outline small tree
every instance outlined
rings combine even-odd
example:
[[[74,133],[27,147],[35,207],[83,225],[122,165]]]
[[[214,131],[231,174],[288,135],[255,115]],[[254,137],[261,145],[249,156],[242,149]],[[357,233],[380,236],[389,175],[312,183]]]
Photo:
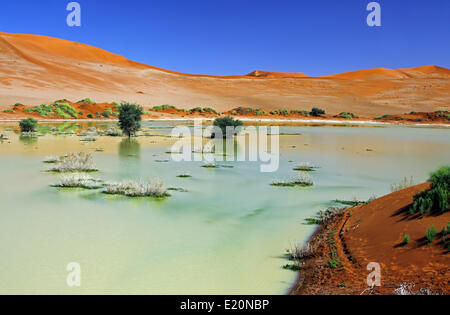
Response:
[[[35,119],[31,118],[29,118],[21,120],[19,124],[21,132],[34,132],[36,129],[38,123]]]
[[[215,120],[213,125],[220,128],[222,130],[222,134],[223,138],[227,138],[228,136],[227,131],[227,127],[231,127],[235,128],[239,127],[243,125],[243,122],[239,120],[236,120],[232,117],[228,116],[227,117],[214,119]],[[235,129],[233,135],[237,133]]]
[[[141,127],[141,123],[143,111],[139,105],[127,103],[122,103],[120,108],[119,121],[119,126],[123,132],[125,134],[129,137],[136,134],[136,133]]]

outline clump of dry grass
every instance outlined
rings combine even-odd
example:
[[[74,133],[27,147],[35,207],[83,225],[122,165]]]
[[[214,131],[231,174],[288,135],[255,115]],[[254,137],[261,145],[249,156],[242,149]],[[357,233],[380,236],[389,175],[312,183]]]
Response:
[[[53,168],[49,169],[49,171],[54,172],[66,173],[73,172],[93,172],[98,170],[94,165],[92,155],[88,153],[81,152],[76,154],[72,153],[65,156],[58,157],[58,160]]]
[[[321,225],[325,224],[332,219],[337,216],[342,216],[348,208],[349,207],[341,207],[343,208],[335,207],[330,207],[325,210],[319,210],[319,211],[316,216],[310,218],[306,218],[305,220],[305,224],[308,225]]]
[[[60,177],[59,182],[55,184],[51,185],[52,187],[71,188],[97,189],[102,188],[103,186],[100,181],[89,176],[84,174],[75,173],[75,174],[64,175]]]
[[[334,217],[343,215],[347,208],[348,207],[341,207],[343,208],[335,207],[330,207],[325,210],[320,210],[317,215],[318,219],[322,222],[322,224],[326,223]]]
[[[288,180],[277,180],[272,182],[271,185],[274,186],[291,187],[296,186],[300,186],[304,187],[313,186],[313,181],[312,179],[309,175],[305,174],[300,174]]]
[[[207,162],[201,166],[204,168],[217,168],[217,166],[215,162]]]
[[[409,180],[408,179],[406,176],[401,182],[392,184],[390,186],[391,192],[394,192],[402,190],[415,185],[413,177],[411,176]]]
[[[106,130],[106,134],[107,136],[116,137],[122,136],[122,134],[121,130],[117,129],[118,128],[111,127]]]
[[[147,183],[136,182],[131,180],[117,183],[106,183],[103,193],[107,194],[116,195],[122,195],[130,197],[149,197],[162,198],[170,196],[162,181],[158,179],[152,179],[150,177]]]
[[[412,291],[416,284],[412,283],[401,283],[393,292],[394,295],[440,295],[440,293],[436,291],[434,291],[428,288],[421,288],[416,291]]]
[[[297,244],[292,245],[291,248],[286,250],[286,254],[289,260],[300,260],[313,256],[316,250],[317,249],[313,246],[309,242],[302,246],[301,246]]]

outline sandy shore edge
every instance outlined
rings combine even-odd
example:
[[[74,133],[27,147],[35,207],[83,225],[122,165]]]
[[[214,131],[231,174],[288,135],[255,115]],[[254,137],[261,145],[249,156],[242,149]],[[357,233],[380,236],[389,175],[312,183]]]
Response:
[[[439,127],[450,128],[450,124],[430,123],[400,123],[380,122],[368,120],[360,121],[327,120],[313,119],[259,119],[234,117],[244,122],[265,123],[271,124],[280,123],[316,124],[331,125],[336,125],[373,126],[397,126],[434,128]],[[95,123],[108,122],[117,122],[117,120],[109,119],[36,119],[41,123],[50,123],[54,122],[59,123],[69,122],[73,123],[80,122],[91,122]],[[172,121],[175,122],[201,120],[200,121],[212,122],[215,118],[198,117],[188,118],[169,118],[164,117],[160,118],[143,119],[142,122],[156,122],[161,121],[168,122]],[[19,122],[22,118],[16,119],[0,119],[0,123],[10,123]]]

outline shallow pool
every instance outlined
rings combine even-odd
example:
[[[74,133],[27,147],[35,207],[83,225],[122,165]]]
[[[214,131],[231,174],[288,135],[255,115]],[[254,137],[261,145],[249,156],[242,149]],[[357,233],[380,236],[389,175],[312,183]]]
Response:
[[[0,172],[2,182],[0,192],[0,293],[76,293],[199,294],[282,294],[287,292],[296,278],[296,273],[281,268],[289,262],[282,256],[292,244],[306,241],[314,227],[302,224],[304,219],[333,204],[334,199],[367,199],[374,195],[379,196],[390,192],[390,185],[412,175],[416,183],[424,182],[431,171],[450,162],[450,129],[391,127],[376,128],[287,126],[280,129],[280,169],[275,173],[260,173],[259,162],[223,162],[235,168],[204,169],[201,162],[174,162],[166,152],[174,140],[166,136],[175,124],[171,122],[146,122],[143,126],[151,136],[144,136],[131,140],[109,137],[98,137],[96,142],[82,142],[76,134],[80,128],[92,127],[107,128],[109,124],[53,124],[61,134],[49,132],[51,126],[40,130],[41,136],[35,139],[19,138],[14,125],[0,124],[0,132],[10,139],[0,142]],[[48,186],[57,180],[57,175],[43,172],[48,166],[41,162],[47,156],[81,151],[91,152],[100,171],[93,176],[104,180],[145,179],[150,176],[163,179],[167,186],[185,188],[186,192],[173,191],[171,197],[164,200],[140,199],[107,196],[95,191],[57,189]],[[321,168],[311,173],[315,185],[310,188],[269,186],[273,180],[288,178],[296,174],[293,167],[300,162],[309,162]],[[73,289],[66,284],[66,267],[72,261],[81,265],[81,286]],[[176,178],[187,171],[193,178]]]

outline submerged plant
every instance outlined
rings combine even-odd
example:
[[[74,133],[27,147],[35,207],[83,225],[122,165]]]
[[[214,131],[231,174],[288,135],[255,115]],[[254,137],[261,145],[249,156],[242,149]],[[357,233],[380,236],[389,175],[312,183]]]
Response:
[[[57,163],[59,160],[59,158],[54,156],[47,156],[47,158],[46,156],[42,162],[45,163],[50,164]]]
[[[152,179],[150,177],[147,183],[136,182],[131,180],[117,183],[106,183],[103,193],[107,194],[116,195],[122,195],[130,197],[149,197],[162,198],[170,196],[162,181],[158,179]]]
[[[60,157],[57,162],[55,166],[48,170],[54,172],[59,172],[63,173],[68,172],[93,172],[98,170],[94,165],[92,155],[88,153],[80,152],[81,153],[74,154],[72,153],[65,156]]]
[[[193,177],[188,173],[184,173],[177,176],[179,178],[188,178]]]
[[[304,163],[301,163],[294,168],[295,171],[299,171],[310,172],[315,170],[313,169],[317,168],[311,165],[311,164],[307,162],[302,162]]]
[[[274,186],[291,187],[296,186],[300,186],[304,187],[313,186],[313,182],[311,177],[309,175],[305,174],[300,174],[288,180],[277,181],[273,181],[271,185]]]
[[[71,188],[97,189],[102,188],[103,186],[100,180],[95,179],[87,175],[83,174],[76,173],[74,174],[64,175],[60,177],[60,179],[58,183],[51,185],[52,187]]]

